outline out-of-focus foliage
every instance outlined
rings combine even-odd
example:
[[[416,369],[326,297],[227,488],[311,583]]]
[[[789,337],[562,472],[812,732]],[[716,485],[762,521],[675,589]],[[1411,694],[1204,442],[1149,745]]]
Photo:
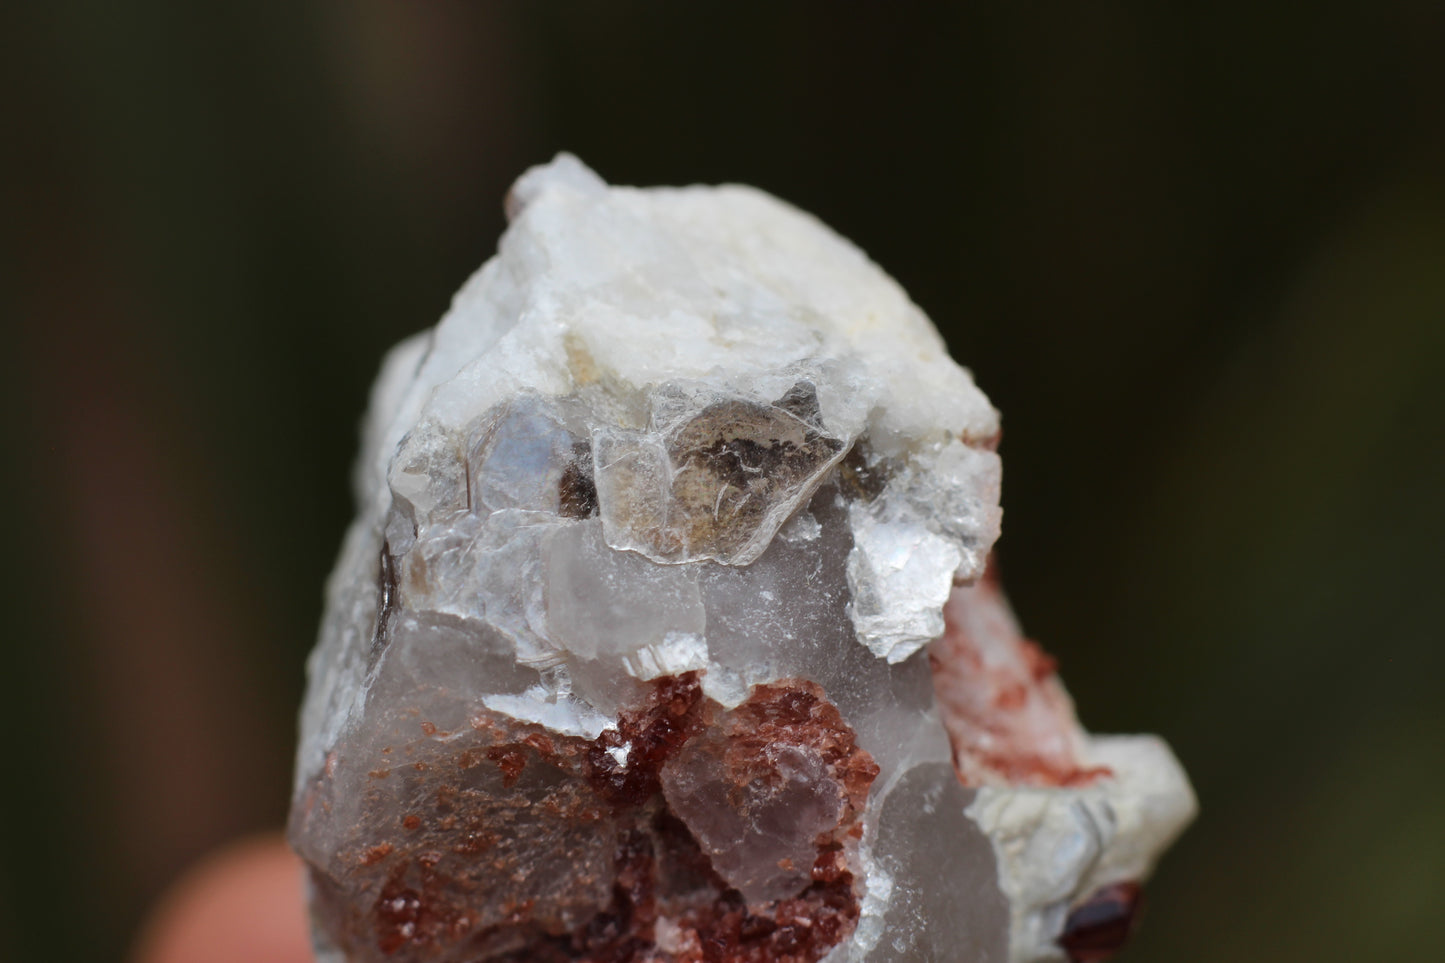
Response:
[[[1433,961],[1445,939],[1437,897],[1445,886],[1445,674],[1439,601],[1445,524],[1445,18],[1436,4],[1124,3],[916,7],[827,4],[444,3],[379,0],[225,3],[60,1],[9,5],[1,15],[3,99],[0,401],[5,404],[7,694],[0,702],[10,779],[0,807],[0,960],[119,960],[138,915],[180,865],[226,837],[282,821],[288,791],[291,729],[324,578],[345,520],[353,430],[382,350],[435,318],[502,229],[500,198],[515,173],[565,147],[615,182],[745,181],[795,201],[859,242],[915,295],[1006,416],[1004,572],[1026,627],[1056,653],[1090,727],[1165,733],[1195,777],[1204,812],[1151,887],[1152,909],[1128,961]]]

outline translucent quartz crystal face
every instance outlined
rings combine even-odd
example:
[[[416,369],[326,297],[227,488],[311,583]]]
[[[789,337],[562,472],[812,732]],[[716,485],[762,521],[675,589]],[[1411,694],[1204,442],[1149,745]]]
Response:
[[[1000,525],[997,415],[915,306],[860,252],[809,217],[749,188],[612,189],[566,154],[517,182],[499,252],[463,289],[439,326],[393,350],[375,389],[356,478],[359,510],[330,583],[321,638],[310,664],[289,837],[309,865],[314,941],[324,962],[963,963],[1107,958],[1127,934],[1143,878],[1195,809],[1187,781],[1163,742],[1149,737],[1092,737],[1082,731],[1048,657],[1022,637],[988,563]]]

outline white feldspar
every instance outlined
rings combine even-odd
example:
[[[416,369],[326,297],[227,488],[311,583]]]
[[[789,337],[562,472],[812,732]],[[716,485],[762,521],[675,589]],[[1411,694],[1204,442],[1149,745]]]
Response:
[[[1016,956],[1031,959],[1066,959],[1053,945],[1072,904],[1106,884],[1147,878],[1160,849],[1193,818],[1195,806],[1186,776],[1165,745],[1153,736],[1091,738],[1081,757],[1087,764],[1107,766],[1114,776],[1071,791],[1022,787],[982,787],[967,811],[992,841],[998,860],[1001,887],[1009,899],[1011,940]]]
[[[355,479],[359,510],[329,584],[321,639],[310,661],[290,837],[311,868],[318,949],[327,959],[361,961],[823,959],[836,963],[1056,960],[1069,913],[1103,885],[1140,881],[1194,811],[1187,780],[1161,741],[1090,738],[1079,728],[1061,685],[1018,631],[995,585],[979,581],[999,530],[998,415],[919,309],[862,253],[809,216],[749,187],[614,188],[564,154],[516,182],[499,251],[463,288],[439,326],[394,348],[375,387]]]

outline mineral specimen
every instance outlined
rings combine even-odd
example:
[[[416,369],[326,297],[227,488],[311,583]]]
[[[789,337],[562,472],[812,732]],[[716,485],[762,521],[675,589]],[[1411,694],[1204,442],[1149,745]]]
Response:
[[[808,216],[748,187],[639,190],[611,187],[566,154],[516,183],[499,254],[465,285],[440,325],[394,349],[375,388],[355,483],[360,508],[330,583],[322,636],[310,663],[289,838],[309,865],[316,948],[325,962],[898,963],[1105,959],[1128,932],[1140,881],[1195,810],[1187,779],[1160,740],[1086,736],[1047,656],[1021,636],[988,563],[1000,524],[997,414],[907,296],[860,252]]]

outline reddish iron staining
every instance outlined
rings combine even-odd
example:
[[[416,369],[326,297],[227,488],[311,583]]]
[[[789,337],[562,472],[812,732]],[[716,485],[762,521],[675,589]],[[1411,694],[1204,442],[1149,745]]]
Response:
[[[1107,768],[1083,766],[1078,759],[1077,732],[1072,706],[1056,676],[1056,663],[1035,643],[1022,636],[1001,592],[993,563],[975,587],[958,587],[945,609],[945,634],[929,646],[929,658],[939,710],[952,744],[955,768],[964,785],[998,784],[1048,786],[1082,786],[1110,773]]]
[[[358,961],[456,961],[506,963],[814,963],[851,933],[859,918],[859,903],[843,847],[860,833],[863,803],[878,769],[816,685],[804,682],[757,687],[751,699],[729,713],[704,698],[694,673],[656,681],[644,706],[621,715],[617,729],[591,742],[547,735],[535,729],[479,719],[472,727],[492,744],[458,749],[450,764],[455,773],[433,791],[432,804],[401,819],[404,830],[431,829],[411,842],[385,842],[363,851],[355,880],[312,874],[332,937]],[[724,758],[731,780],[767,778],[764,750],[781,742],[809,748],[825,760],[845,799],[844,813],[835,829],[820,836],[809,882],[791,898],[751,907],[718,876],[686,827],[667,807],[660,785],[660,770],[687,742],[705,731],[726,733]],[[615,832],[609,897],[597,910],[574,908],[568,924],[557,907],[524,899],[498,900],[497,880],[525,880],[526,862],[495,820],[506,820],[510,796],[480,797],[463,787],[483,758],[496,765],[506,789],[515,786],[533,763],[574,773],[579,779],[527,805],[557,826]],[[358,885],[378,887],[370,913],[358,915],[352,895]],[[438,843],[440,830],[453,856],[424,847]],[[658,945],[660,919],[667,919],[666,949]],[[431,778],[447,770],[437,758]]]
[[[497,765],[504,777],[503,788],[510,788],[515,785],[526,765],[526,754],[518,748],[512,747],[493,747],[487,751],[486,757]]]
[[[478,856],[486,852],[494,846],[499,838],[495,834],[477,831],[469,831],[456,835],[452,848],[453,853],[466,856]]]
[[[858,919],[859,907],[853,887],[853,880],[839,851],[822,853],[814,870],[814,882],[796,897],[771,904],[765,914],[752,913],[735,891],[729,891],[699,910],[681,915],[678,922],[686,930],[696,932],[695,951],[674,956],[675,963],[814,963],[851,933]]]
[[[1001,441],[1002,435],[1002,428],[987,436],[974,435],[965,430],[957,437],[965,444],[975,448],[996,452]]]
[[[777,777],[769,762],[773,748],[784,745],[811,750],[826,763],[830,777],[838,782],[846,806],[836,826],[818,838],[819,852],[810,871],[811,882],[794,897],[760,907],[747,907],[736,892],[714,884],[721,892],[708,903],[688,907],[681,913],[668,913],[683,930],[695,933],[695,950],[673,954],[678,963],[813,963],[853,932],[860,910],[843,849],[846,840],[861,833],[860,816],[878,767],[861,748],[835,708],[824,697],[821,688],[809,682],[757,686],[749,700],[726,714],[709,705],[707,710],[709,739],[720,739],[727,780],[739,786]]]
[[[430,721],[421,721],[420,727],[424,734],[431,736],[436,735],[438,731],[437,727]]]
[[[370,866],[382,860],[392,852],[393,848],[390,843],[382,843],[366,850],[362,855],[360,859],[361,866]]]
[[[410,943],[423,944],[440,942],[453,935],[464,935],[465,931],[455,934],[455,925],[460,917],[450,912],[451,906],[431,898],[434,875],[423,867],[422,877],[425,882],[421,893],[405,884],[405,867],[398,867],[391,874],[375,906],[375,927],[376,947],[386,954],[392,954]]]
[[[697,672],[657,680],[650,703],[640,711],[622,714],[616,730],[603,733],[585,753],[588,780],[601,797],[618,806],[638,806],[660,792],[659,773],[666,759],[701,729],[702,723],[696,710],[702,698]],[[610,750],[626,750],[625,763],[619,762]]]
[[[1021,653],[1027,663],[1031,676],[1035,682],[1042,683],[1057,674],[1058,666],[1057,660],[1045,652],[1039,644],[1026,638],[1021,638],[1019,642]]]
[[[668,960],[678,963],[813,963],[850,934],[859,917],[852,877],[838,851],[821,855],[812,884],[796,897],[770,904],[761,912],[752,912],[735,890],[729,890],[713,873],[692,838],[670,814],[660,813],[647,833],[629,832],[620,841],[617,860],[619,868],[611,906],[569,937],[542,939],[503,959],[507,963],[643,963]],[[660,916],[666,916],[675,928],[671,954],[656,946],[656,927]],[[683,885],[678,892],[662,892],[670,882],[676,885],[690,870],[696,890]]]
[[[385,953],[393,953],[417,936],[423,914],[423,906],[420,896],[413,891],[397,888],[388,888],[383,894],[377,905],[377,946]]]
[[[1014,711],[1022,709],[1028,704],[1029,691],[1025,685],[1017,684],[1007,684],[1000,686],[993,700],[994,706],[1003,711]]]
[[[848,807],[837,831],[840,835],[852,830],[865,805],[867,794],[879,770],[868,754],[857,746],[854,734],[817,684],[803,681],[782,685],[757,685],[750,699],[728,714],[720,727],[727,741],[724,757],[732,782],[742,786],[755,779],[773,778],[769,762],[772,748],[781,745],[810,749],[817,753],[841,785]]]
[[[1111,958],[1124,946],[1132,932],[1142,911],[1143,901],[1142,887],[1136,882],[1125,882],[1102,887],[1070,913],[1058,943],[1073,963],[1101,963]]]

